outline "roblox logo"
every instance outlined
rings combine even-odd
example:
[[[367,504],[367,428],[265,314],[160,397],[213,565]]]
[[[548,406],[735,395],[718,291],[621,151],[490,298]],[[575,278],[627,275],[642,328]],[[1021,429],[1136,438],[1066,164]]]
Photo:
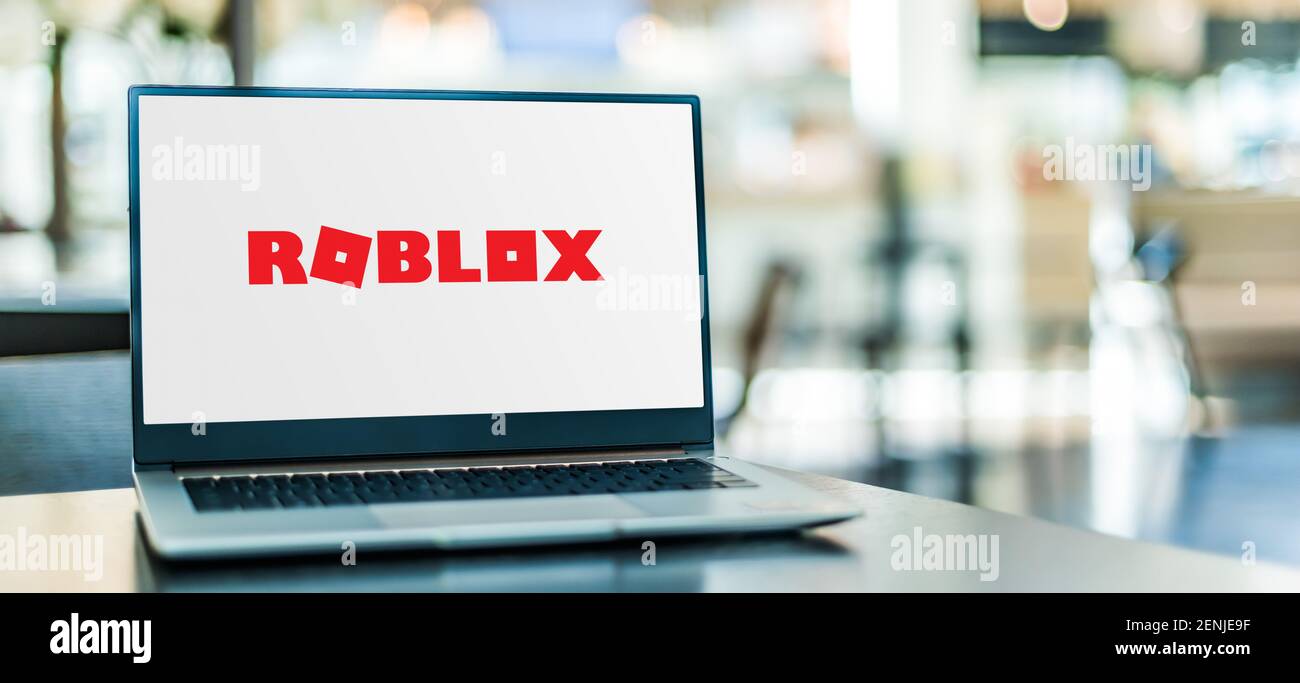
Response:
[[[420,231],[378,231],[374,238],[321,225],[309,272],[302,265],[303,242],[297,235],[288,231],[248,231],[248,276],[250,285],[274,284],[274,270],[279,270],[282,284],[306,284],[308,275],[314,278],[357,288],[362,286],[373,241],[375,245],[378,283],[417,283],[427,281],[433,274],[433,265],[429,259],[430,239]],[[515,282],[538,281],[538,239],[536,230],[487,230],[486,235],[486,280],[490,282]],[[560,255],[542,281],[563,282],[575,275],[582,281],[604,280],[602,275],[586,256],[601,230],[579,230],[572,236],[565,230],[542,230],[542,234]],[[441,230],[436,233],[437,282],[483,282],[481,269],[463,267],[460,230]]]

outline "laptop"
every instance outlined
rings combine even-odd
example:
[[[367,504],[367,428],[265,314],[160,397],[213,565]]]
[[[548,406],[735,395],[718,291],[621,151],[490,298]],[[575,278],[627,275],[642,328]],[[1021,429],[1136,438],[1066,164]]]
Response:
[[[688,95],[656,95],[136,86],[129,89],[131,302],[134,470],[142,523],[151,548],[166,559],[654,539],[674,535],[790,530],[849,519],[860,511],[770,471],[714,450],[699,99]]]

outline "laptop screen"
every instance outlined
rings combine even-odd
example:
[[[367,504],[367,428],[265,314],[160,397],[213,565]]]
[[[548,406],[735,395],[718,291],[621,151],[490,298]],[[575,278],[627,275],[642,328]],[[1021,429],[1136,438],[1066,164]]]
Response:
[[[145,425],[384,417],[699,408],[705,401],[693,119],[689,103],[141,95],[138,104],[139,321],[141,417]]]

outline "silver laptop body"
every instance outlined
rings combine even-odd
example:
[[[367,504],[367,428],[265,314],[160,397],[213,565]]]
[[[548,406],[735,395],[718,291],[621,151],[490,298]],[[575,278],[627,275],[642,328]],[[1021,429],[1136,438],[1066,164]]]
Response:
[[[691,96],[135,86],[130,91],[133,402],[135,478],[143,527],[153,551],[168,559],[427,548],[472,548],[795,529],[849,519],[860,511],[768,470],[718,453],[713,441],[698,98]]]

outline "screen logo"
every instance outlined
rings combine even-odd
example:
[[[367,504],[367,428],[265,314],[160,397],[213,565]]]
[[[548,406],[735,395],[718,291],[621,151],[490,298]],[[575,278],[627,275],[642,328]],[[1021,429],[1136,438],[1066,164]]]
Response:
[[[306,284],[308,277],[357,288],[362,286],[373,241],[379,283],[421,283],[433,277],[433,264],[429,255],[434,246],[427,235],[418,231],[378,231],[374,238],[321,225],[309,271],[302,264],[303,241],[294,233],[287,231],[248,231],[248,280],[250,285],[274,284],[277,269],[283,284]],[[486,235],[486,280],[490,282],[522,282],[539,281],[537,230],[487,230]],[[563,282],[575,276],[582,281],[597,281],[605,279],[586,255],[602,230],[578,230],[573,236],[563,230],[544,230],[540,233],[558,254],[558,260],[540,281]],[[463,267],[460,230],[441,230],[436,232],[437,282],[479,282],[484,280],[482,269]]]

